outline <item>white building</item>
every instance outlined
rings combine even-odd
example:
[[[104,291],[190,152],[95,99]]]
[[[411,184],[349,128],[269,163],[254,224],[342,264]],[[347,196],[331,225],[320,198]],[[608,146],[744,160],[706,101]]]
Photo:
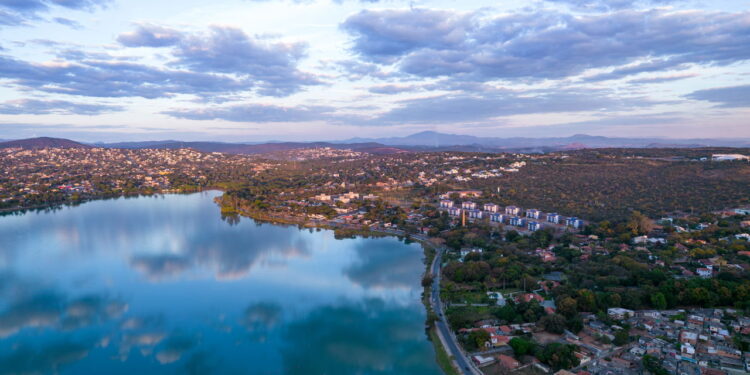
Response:
[[[715,161],[725,161],[746,160],[750,160],[750,156],[748,156],[740,154],[716,154],[712,155],[712,160]]]
[[[630,317],[634,316],[634,311],[632,310],[627,309],[623,308],[616,307],[612,308],[609,308],[607,312],[609,317],[614,319],[621,320]]]
[[[483,210],[491,213],[495,213],[499,212],[500,208],[497,204],[491,203],[487,203],[483,205]]]
[[[440,207],[443,208],[450,208],[454,207],[454,202],[451,200],[441,200],[440,203]]]
[[[462,203],[462,209],[467,210],[475,210],[476,208],[476,203],[470,201],[466,201]]]

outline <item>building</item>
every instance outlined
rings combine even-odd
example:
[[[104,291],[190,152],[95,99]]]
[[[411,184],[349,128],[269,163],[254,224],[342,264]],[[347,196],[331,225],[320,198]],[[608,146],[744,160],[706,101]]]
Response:
[[[476,203],[470,201],[466,201],[462,203],[462,209],[469,210],[475,210],[477,206]]]
[[[526,225],[526,220],[523,218],[517,216],[513,216],[515,217],[510,218],[510,225],[520,227],[525,227]]]
[[[571,217],[566,220],[566,225],[573,228],[580,229],[582,226],[583,228],[583,221],[575,217]]]
[[[713,273],[712,269],[710,268],[699,268],[695,270],[697,271],[696,272],[700,277],[704,278],[708,278],[712,277]]]
[[[510,215],[515,216],[519,214],[521,209],[515,206],[507,206],[506,208],[505,206],[505,211],[506,215]]]
[[[607,312],[609,317],[614,319],[621,320],[630,317],[634,316],[634,311],[632,310],[616,307],[612,308],[609,308]]]
[[[539,219],[541,215],[541,213],[539,210],[535,209],[530,209],[526,211],[526,217],[528,218]]]
[[[454,202],[451,200],[441,200],[440,203],[440,207],[443,208],[450,208],[454,207]]]
[[[542,227],[541,223],[534,221],[530,221],[527,226],[530,231],[536,231],[542,229]]]
[[[448,198],[455,194],[456,195],[460,198],[473,197],[479,197],[482,195],[482,191],[478,190],[464,190],[462,191],[449,191],[442,195],[441,197]]]
[[[448,211],[450,216],[460,216],[462,211],[461,208],[455,207],[451,207]]]
[[[505,219],[505,217],[503,214],[497,213],[492,213],[490,216],[490,221],[493,222],[499,223],[503,223]]]
[[[483,216],[483,211],[474,209],[472,209],[467,211],[468,213],[469,218],[476,219],[481,219]]]
[[[500,208],[497,204],[491,203],[486,203],[485,205],[484,203],[483,209],[484,211],[492,213],[496,213],[499,212]]]
[[[560,215],[556,213],[550,213],[548,214],[547,215],[547,222],[558,224],[560,223]]]
[[[750,160],[750,156],[748,156],[740,154],[713,154],[712,156],[712,160],[715,161],[725,161],[746,160]]]

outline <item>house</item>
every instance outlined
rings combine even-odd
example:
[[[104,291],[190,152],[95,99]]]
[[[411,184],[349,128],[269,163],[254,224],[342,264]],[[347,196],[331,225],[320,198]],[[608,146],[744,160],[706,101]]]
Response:
[[[526,211],[526,217],[528,218],[539,219],[541,215],[541,213],[539,210],[535,209],[530,209]]]
[[[468,213],[469,218],[476,219],[481,219],[483,216],[483,211],[472,209],[467,211]]]
[[[505,206],[505,211],[506,215],[518,215],[520,212],[520,208],[515,206],[507,206],[506,208]]]
[[[713,273],[712,269],[710,268],[699,268],[695,270],[698,275],[699,276],[703,278],[708,278],[712,277]]]
[[[632,310],[616,307],[612,308],[609,308],[607,311],[608,316],[611,318],[619,320],[634,316],[634,311]]]
[[[462,203],[462,209],[467,210],[475,210],[476,208],[476,203],[470,201],[466,201]]]
[[[648,237],[644,235],[645,236],[638,236],[633,238],[631,242],[634,244],[644,244],[648,242]]]
[[[698,335],[696,332],[688,331],[681,331],[680,334],[679,339],[680,343],[684,344],[697,345],[698,339]]]
[[[456,207],[450,207],[448,211],[450,216],[460,216],[462,212],[462,211],[460,208]]]
[[[583,225],[583,221],[575,217],[571,217],[566,220],[566,225],[577,229],[581,228]]]
[[[750,156],[748,156],[741,154],[713,154],[712,156],[712,160],[715,161],[727,161],[746,160],[750,160]]]
[[[479,197],[482,195],[482,191],[478,190],[464,190],[462,191],[449,191],[442,195],[441,197],[448,198],[452,195],[455,194],[460,198],[473,197]]]
[[[474,362],[477,366],[482,367],[490,365],[496,361],[491,357],[485,357],[480,355],[476,355],[472,357],[473,362]]]
[[[540,303],[540,304],[544,302],[544,298],[540,295],[535,293],[524,293],[526,294],[522,294],[519,298],[519,301],[527,303],[531,302],[531,301],[535,300]]]
[[[526,220],[520,217],[516,216],[511,218],[510,219],[510,225],[516,226],[519,227],[525,227],[526,223]]]
[[[314,200],[323,201],[331,201],[333,200],[331,195],[324,194],[320,194],[313,197]]]
[[[492,213],[490,216],[490,221],[492,222],[503,223],[505,218],[506,217],[502,214],[498,213]]]
[[[495,213],[499,212],[500,208],[497,204],[491,203],[487,203],[483,205],[483,210],[487,212]]]
[[[538,222],[534,221],[528,223],[528,226],[527,226],[530,231],[536,231],[542,229],[542,225]]]
[[[550,213],[548,214],[547,215],[547,222],[553,223],[555,224],[559,224],[560,220],[560,215],[556,213]]]
[[[454,207],[454,201],[450,200],[441,200],[440,203],[440,207],[443,208],[450,208]]]

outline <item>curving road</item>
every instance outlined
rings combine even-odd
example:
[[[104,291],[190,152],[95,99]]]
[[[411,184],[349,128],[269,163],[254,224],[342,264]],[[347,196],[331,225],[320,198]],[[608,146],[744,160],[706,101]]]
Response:
[[[440,274],[441,260],[443,249],[437,247],[435,258],[431,266],[431,270],[433,277],[433,283],[431,289],[431,302],[434,310],[438,315],[439,319],[435,323],[437,328],[444,339],[445,348],[452,357],[459,367],[460,373],[464,375],[476,375],[481,373],[476,370],[473,365],[460,348],[450,328],[443,310],[443,306],[440,297]]]

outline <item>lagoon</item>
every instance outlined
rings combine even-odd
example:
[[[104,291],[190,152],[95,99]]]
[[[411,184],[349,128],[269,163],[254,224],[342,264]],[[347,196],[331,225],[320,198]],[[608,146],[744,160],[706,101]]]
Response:
[[[213,199],[221,193],[212,192],[96,201],[52,211],[0,217],[0,373],[117,374],[440,374],[433,348],[424,330],[425,309],[420,300],[424,253],[418,244],[407,244],[395,238],[335,240],[333,232],[259,223],[250,219],[223,219]]]

